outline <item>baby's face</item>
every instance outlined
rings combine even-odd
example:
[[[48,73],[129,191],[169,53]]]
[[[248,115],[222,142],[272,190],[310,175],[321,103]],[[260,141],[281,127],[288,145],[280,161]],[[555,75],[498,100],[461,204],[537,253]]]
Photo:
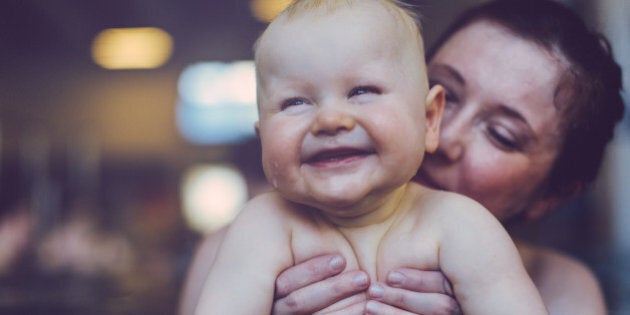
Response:
[[[347,217],[357,215],[347,208],[361,201],[371,203],[409,180],[419,167],[425,148],[425,99],[428,87],[421,48],[408,29],[397,23],[390,13],[374,7],[358,5],[350,9],[343,9],[320,16],[309,15],[280,20],[272,24],[261,40],[257,54],[258,80],[258,96],[260,119],[258,127],[263,149],[263,165],[269,182],[290,200],[331,211],[338,216]]]

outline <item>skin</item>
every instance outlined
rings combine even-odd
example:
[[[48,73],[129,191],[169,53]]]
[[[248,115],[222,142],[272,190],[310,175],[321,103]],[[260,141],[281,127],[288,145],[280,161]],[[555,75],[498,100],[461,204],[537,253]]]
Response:
[[[498,25],[482,21],[474,23],[456,34],[439,50],[429,64],[429,75],[432,81],[445,87],[447,100],[439,147],[436,153],[426,158],[419,176],[420,181],[445,190],[461,193],[480,202],[503,222],[520,215],[533,221],[560,205],[566,197],[545,194],[546,178],[558,153],[562,133],[559,129],[563,112],[557,101],[558,87],[568,66],[563,57],[545,50],[533,43],[515,36]],[[572,259],[551,251],[520,244],[519,249],[528,270],[542,294],[551,314],[605,314],[605,307],[599,285],[590,271]],[[486,45],[474,45],[481,42]]]
[[[472,200],[461,195],[430,189],[411,180],[417,172],[425,151],[434,152],[444,100],[441,86],[436,86],[429,91],[420,36],[414,24],[394,13],[380,1],[361,0],[348,5],[283,15],[273,21],[259,40],[256,53],[259,117],[257,128],[262,146],[262,163],[267,179],[277,190],[257,197],[248,202],[227,231],[202,292],[195,314],[242,314],[273,312],[274,283],[280,272],[311,257],[338,250],[346,259],[346,269],[367,271],[371,283],[382,283],[390,270],[402,267],[424,270],[441,270],[451,281],[454,294],[465,314],[548,314],[538,292],[522,264],[515,246],[502,226],[488,211]],[[369,310],[364,296],[356,304]],[[346,306],[340,305],[324,311],[340,311]]]
[[[434,187],[462,193],[476,199],[503,221],[519,216],[536,219],[563,202],[566,197],[548,196],[543,193],[546,177],[557,152],[561,114],[553,99],[560,76],[565,67],[562,58],[507,32],[497,25],[477,22],[460,31],[447,41],[430,62],[428,67],[430,80],[445,85],[447,101],[439,146],[435,154],[427,156],[418,180]],[[527,269],[551,314],[606,314],[601,290],[595,278],[587,268],[570,258],[549,250],[518,244],[519,251]],[[361,281],[361,273],[342,273],[345,259],[337,255],[324,255],[289,269],[278,277],[276,284],[276,300],[274,308],[276,314],[292,314],[322,309],[326,305],[342,305],[364,290],[367,284]],[[407,312],[429,314],[455,314],[459,312],[456,302],[451,298],[452,290],[441,273],[404,269],[396,269],[389,273],[386,284],[371,284],[367,293],[373,300],[368,303],[368,314],[403,314]],[[344,308],[346,314],[361,314],[351,305]],[[513,139],[519,139],[515,148]]]
[[[364,223],[356,218],[365,215],[365,222],[377,221],[390,213],[371,212],[376,208],[381,207],[392,191],[410,179],[420,165],[425,148],[424,102],[429,90],[419,42],[405,25],[392,18],[378,3],[371,2],[364,6],[354,5],[353,10],[363,13],[355,18],[340,8],[338,14],[282,16],[269,26],[259,42],[257,53],[259,123],[256,127],[262,146],[262,165],[269,183],[291,201],[323,210],[332,222],[345,227],[347,221],[354,225]],[[429,151],[438,144],[429,136]],[[365,20],[382,22],[368,25]],[[399,137],[403,134],[413,134],[419,136]],[[353,26],[344,31],[339,28]]]
[[[443,101],[442,89],[438,86],[429,92],[419,34],[411,21],[400,21],[379,1],[359,1],[350,8],[343,6],[333,11],[324,8],[311,14],[282,15],[269,26],[259,41],[256,56],[258,86],[259,122],[256,127],[262,143],[263,167],[268,180],[277,190],[254,199],[247,204],[228,232],[202,292],[202,297],[194,313],[248,313],[271,309],[275,278],[280,271],[307,258],[333,249],[345,251],[347,257],[356,256],[347,267],[356,270],[360,264],[375,280],[394,262],[411,260],[409,251],[400,251],[401,259],[383,260],[393,255],[398,247],[387,244],[400,239],[399,234],[410,229],[404,227],[419,220],[401,220],[399,216],[415,216],[425,212],[415,210],[427,207],[434,208],[426,188],[409,182],[418,168],[425,150],[435,151]],[[415,266],[437,266],[437,245],[442,233],[427,238],[427,243],[422,249],[428,259],[419,261]],[[515,277],[499,282],[489,282],[492,288],[499,289],[502,285],[520,290],[511,280],[522,278],[515,267]],[[249,297],[247,305],[228,300],[238,292]],[[502,250],[508,259],[494,259],[500,269],[511,261],[511,252]],[[462,294],[471,291],[467,284],[483,284],[463,278]],[[510,243],[503,238],[493,238],[499,249]],[[247,279],[250,273],[256,278],[245,288],[238,285]],[[248,235],[265,235],[257,239],[252,248]],[[451,246],[444,246],[441,256],[449,257]],[[529,284],[524,281],[523,292],[529,297]],[[462,198],[443,198],[447,205]],[[485,238],[465,237],[465,241],[480,240],[484,244]],[[225,272],[233,268],[243,271],[237,274]],[[488,306],[469,303],[471,309]],[[444,237],[444,244],[450,244],[450,237]],[[427,198],[427,206],[418,203]],[[456,276],[461,268],[453,268]],[[456,263],[443,265],[450,268]]]
[[[558,84],[564,72],[564,64],[560,59],[528,41],[522,40],[489,23],[476,23],[453,36],[430,62],[429,75],[434,84],[442,84],[447,92],[443,127],[441,131],[439,151],[428,158],[419,173],[419,181],[436,188],[460,193],[482,202],[501,222],[526,211],[528,215],[542,213],[558,204],[559,200],[554,196],[547,198],[544,191],[546,178],[558,153],[561,136],[559,128],[562,113],[554,102]],[[474,43],[487,43],[480,46]]]
[[[554,100],[558,84],[565,67],[564,60],[532,43],[515,36],[498,25],[477,21],[458,32],[445,43],[428,65],[430,81],[445,86],[447,100],[438,149],[434,154],[426,156],[418,180],[432,187],[464,194],[479,201],[501,220],[506,221],[517,216],[523,216],[532,220],[537,219],[563,202],[566,197],[548,196],[543,193],[546,177],[557,154],[558,139],[562,139],[558,127],[562,119],[561,112]],[[518,243],[521,256],[551,314],[606,314],[604,302],[598,281],[587,268],[573,259],[553,251]],[[455,314],[458,310],[453,308],[454,300],[444,302],[451,289],[440,275],[409,270],[397,270],[397,281],[376,291],[382,291],[376,299],[381,301],[375,314],[398,314],[403,309],[416,313]],[[297,291],[304,299],[294,303],[287,303],[281,298],[277,301],[288,314],[300,307],[310,294],[306,287]],[[441,298],[438,303],[426,302],[428,294],[418,294],[412,291],[438,293]],[[292,282],[280,276],[278,283]],[[326,279],[330,283],[336,283],[335,277]],[[330,294],[332,302],[340,295]]]

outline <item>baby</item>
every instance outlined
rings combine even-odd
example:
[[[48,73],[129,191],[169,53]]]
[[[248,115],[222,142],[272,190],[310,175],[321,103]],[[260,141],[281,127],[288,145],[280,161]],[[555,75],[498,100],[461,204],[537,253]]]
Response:
[[[465,314],[547,314],[545,308],[509,236],[489,212],[470,199],[451,193],[435,191],[410,181],[420,166],[424,153],[437,149],[444,98],[443,88],[437,86],[429,90],[421,35],[414,17],[396,1],[386,0],[296,0],[268,26],[256,44],[259,122],[255,125],[262,144],[263,168],[275,191],[257,197],[248,202],[227,232],[203,290],[196,314],[270,314],[276,277],[285,268],[318,255],[337,252],[347,258],[347,269],[365,270],[373,281],[383,281],[390,270],[400,267],[442,271],[452,283],[455,295]]]

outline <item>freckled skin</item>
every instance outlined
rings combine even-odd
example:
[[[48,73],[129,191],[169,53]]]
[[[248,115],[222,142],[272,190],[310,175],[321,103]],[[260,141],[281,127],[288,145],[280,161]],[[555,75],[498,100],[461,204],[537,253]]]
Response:
[[[388,271],[402,266],[443,271],[454,285],[454,290],[465,314],[504,314],[525,315],[546,314],[533,284],[526,274],[514,245],[499,223],[480,205],[462,196],[435,191],[410,181],[418,169],[425,151],[431,152],[436,148],[443,101],[442,87],[437,86],[429,90],[425,71],[421,41],[417,28],[407,20],[399,21],[405,14],[391,9],[379,0],[359,0],[332,10],[323,9],[312,14],[282,15],[272,23],[262,36],[256,52],[258,79],[259,122],[257,126],[263,149],[263,165],[266,176],[278,189],[252,199],[239,214],[227,233],[203,290],[197,314],[237,314],[270,313],[272,309],[275,279],[282,270],[318,255],[336,251],[345,257],[348,270],[365,270],[372,281],[383,282]],[[483,274],[478,270],[490,270],[499,277]]]
[[[419,166],[425,150],[424,131],[424,106],[429,89],[418,35],[411,32],[412,28],[393,19],[390,12],[365,12],[369,19],[383,21],[381,25],[365,24],[364,16],[347,16],[335,13],[302,19],[282,17],[270,25],[260,40],[257,52],[259,88],[258,93],[260,120],[258,130],[263,146],[263,165],[269,180],[287,199],[326,211],[334,216],[335,211],[343,209],[343,216],[356,215],[372,211],[375,203],[411,178]],[[333,139],[344,133],[354,134],[363,129],[374,150],[374,155],[362,158],[360,168],[343,170],[339,168],[315,168],[301,160],[302,151],[308,149],[309,137]],[[355,89],[364,87],[378,89],[378,94],[371,91],[361,95],[351,95]],[[280,104],[288,100],[300,100],[300,105],[282,109]],[[354,205],[352,214],[346,212],[348,205]],[[340,23],[357,26],[339,28]],[[343,143],[352,148],[357,144]],[[364,143],[361,137],[357,137],[357,142]]]
[[[542,49],[533,43],[515,36],[501,28],[486,22],[476,22],[458,32],[442,46],[429,63],[429,76],[433,81],[443,85],[448,93],[437,152],[426,156],[419,175],[420,182],[471,197],[485,206],[501,221],[506,220],[524,212],[536,213],[540,209],[546,209],[559,200],[544,199],[544,182],[558,153],[558,127],[563,115],[554,104],[555,92],[565,68],[561,59]],[[505,106],[523,117],[524,122],[506,114],[499,106]],[[451,75],[451,71],[457,72],[466,81],[462,85]],[[505,142],[518,144],[515,148],[505,147]],[[526,139],[518,142],[513,139]],[[485,45],[474,45],[481,42]]]

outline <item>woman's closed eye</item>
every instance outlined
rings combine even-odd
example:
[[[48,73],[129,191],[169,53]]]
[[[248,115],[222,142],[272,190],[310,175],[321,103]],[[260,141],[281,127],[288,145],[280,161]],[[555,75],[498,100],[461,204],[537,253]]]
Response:
[[[494,125],[489,125],[486,129],[487,134],[491,142],[500,149],[506,151],[521,151],[524,145],[523,142],[519,137],[514,135],[511,131],[506,128],[502,126]]]
[[[441,85],[444,89],[445,93],[445,103],[443,117],[443,121],[449,120],[454,114],[461,101],[460,96],[452,89],[446,84],[441,83],[436,81],[429,81],[431,87],[437,84]]]
[[[459,97],[449,89],[446,89],[445,87],[445,101],[447,105],[454,105],[458,103],[459,101]]]
[[[430,87],[432,87],[436,85],[441,85],[443,88],[445,92],[445,97],[446,105],[453,105],[457,103],[459,103],[460,99],[459,95],[453,90],[455,89],[450,88],[449,85],[435,80],[430,80],[429,83]]]

